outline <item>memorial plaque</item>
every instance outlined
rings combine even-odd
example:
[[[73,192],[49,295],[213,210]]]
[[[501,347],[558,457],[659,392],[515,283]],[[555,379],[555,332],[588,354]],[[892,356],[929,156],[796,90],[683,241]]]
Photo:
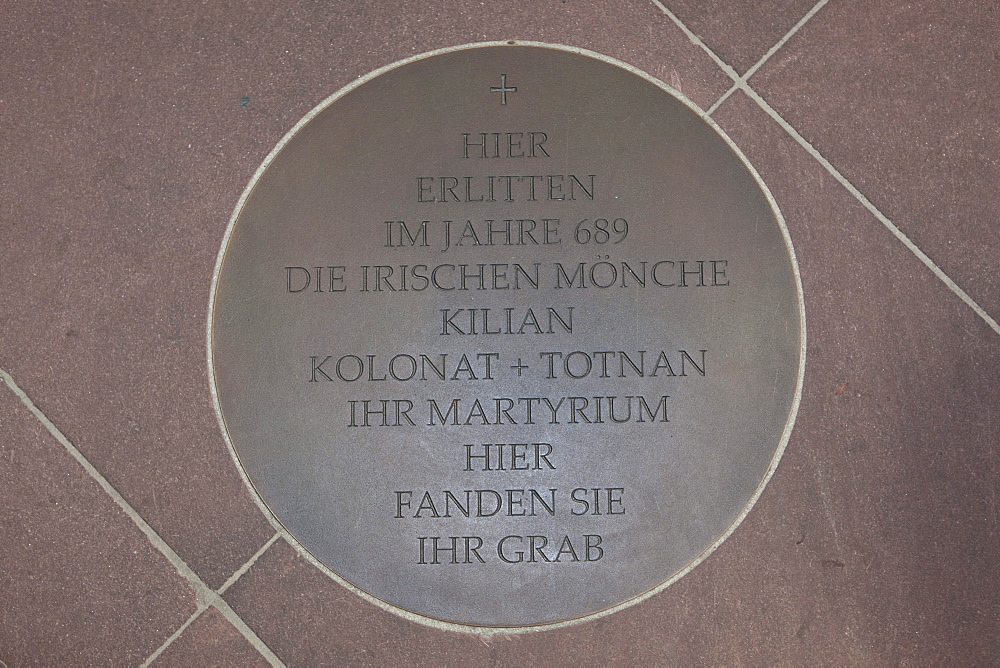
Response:
[[[488,627],[521,627],[578,619],[635,601],[677,579],[714,549],[744,517],[774,470],[791,430],[801,386],[804,332],[801,292],[792,248],[774,203],[748,163],[710,120],[661,83],[619,62],[562,47],[510,42],[461,48],[421,56],[380,71],[332,97],[293,129],[260,169],[234,213],[216,274],[210,327],[213,386],[225,431],[248,482],[295,542],[339,578],[393,607],[445,622]]]

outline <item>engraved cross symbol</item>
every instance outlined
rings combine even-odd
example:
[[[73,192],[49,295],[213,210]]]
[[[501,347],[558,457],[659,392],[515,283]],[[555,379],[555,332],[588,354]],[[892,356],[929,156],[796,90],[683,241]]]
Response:
[[[507,105],[507,92],[517,92],[517,87],[508,87],[506,83],[506,73],[501,73],[501,83],[499,87],[491,87],[490,92],[499,92],[501,95],[501,105]]]

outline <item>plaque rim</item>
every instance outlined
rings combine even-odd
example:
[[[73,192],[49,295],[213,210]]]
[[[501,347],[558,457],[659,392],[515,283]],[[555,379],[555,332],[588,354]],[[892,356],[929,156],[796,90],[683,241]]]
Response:
[[[260,549],[269,548],[279,536],[328,577],[366,601],[407,620],[437,629],[484,635],[529,633],[555,629],[583,623],[613,614],[657,595],[682,578],[711,555],[738,528],[755,505],[776,470],[790,439],[801,401],[805,373],[807,336],[804,293],[796,254],[782,214],[771,192],[756,169],[736,144],[707,113],[678,90],[646,72],[622,60],[584,48],[556,43],[524,40],[501,40],[467,43],[427,51],[392,62],[355,79],[322,100],[293,125],[281,138],[260,164],[243,190],[228,221],[214,265],[211,279],[206,328],[206,355],[209,389],[217,422],[230,455],[254,502],[276,532]],[[507,46],[528,47],[554,50],[595,59],[624,70],[656,86],[691,110],[718,135],[751,175],[763,194],[778,225],[791,265],[799,319],[799,360],[794,391],[785,426],[767,470],[741,511],[721,535],[686,565],[657,586],[630,598],[592,613],[557,621],[515,626],[474,625],[442,620],[406,609],[375,596],[349,581],[321,561],[299,542],[267,505],[243,466],[229,433],[218,396],[213,350],[214,333],[213,328],[218,282],[236,223],[251,193],[274,160],[297,133],[315,117],[354,89],[383,74],[411,63],[447,53],[480,48]]]

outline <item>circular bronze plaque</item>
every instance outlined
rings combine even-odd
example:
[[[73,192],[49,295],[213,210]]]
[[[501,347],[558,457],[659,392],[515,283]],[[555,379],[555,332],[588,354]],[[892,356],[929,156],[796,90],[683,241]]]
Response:
[[[801,292],[791,247],[776,208],[753,170],[710,120],[657,81],[608,58],[547,45],[491,45],[433,53],[390,67],[335,95],[293,129],[261,168],[234,214],[218,268],[210,326],[215,394],[225,430],[247,480],[291,538],[338,577],[391,606],[437,620],[475,626],[520,627],[575,619],[624,605],[672,582],[714,549],[742,519],[772,473],[788,437],[800,393],[804,332]]]

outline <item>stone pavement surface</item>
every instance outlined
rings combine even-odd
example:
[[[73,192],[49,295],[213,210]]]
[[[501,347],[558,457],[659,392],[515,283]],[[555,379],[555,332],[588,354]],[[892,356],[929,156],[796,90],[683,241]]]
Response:
[[[181,2],[170,3],[6,3],[0,10],[0,457],[0,658],[3,664],[373,664],[930,663],[993,664],[1000,660],[1000,595],[997,493],[1000,434],[1000,201],[1000,76],[1000,11],[994,2],[668,0],[496,2]],[[431,49],[489,40],[529,40],[583,47],[628,62],[672,86],[710,114],[758,168],[785,217],[801,268],[808,330],[805,386],[795,428],[781,465],[746,521],[709,559],[662,593],[608,617],[555,630],[495,636],[440,630],[387,613],[336,584],[281,538],[250,497],[219,430],[209,391],[205,328],[214,261],[233,208],[259,164],[293,124],[332,92],[377,68]]]

